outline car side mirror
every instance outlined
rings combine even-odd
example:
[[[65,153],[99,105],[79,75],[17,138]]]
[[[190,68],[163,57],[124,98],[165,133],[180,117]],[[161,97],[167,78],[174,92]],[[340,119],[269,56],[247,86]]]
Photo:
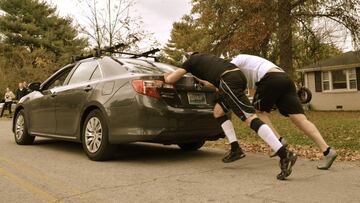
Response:
[[[35,83],[31,83],[28,85],[28,89],[32,90],[31,91],[31,92],[34,91],[39,91],[40,89],[40,87],[41,83],[39,82],[33,82]]]

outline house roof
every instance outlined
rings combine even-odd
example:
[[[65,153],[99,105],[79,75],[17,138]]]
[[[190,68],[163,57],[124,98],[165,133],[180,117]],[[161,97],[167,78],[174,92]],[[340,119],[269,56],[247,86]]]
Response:
[[[318,62],[302,68],[298,71],[305,72],[324,70],[341,69],[345,68],[349,68],[360,67],[360,51],[351,51],[323,60]]]

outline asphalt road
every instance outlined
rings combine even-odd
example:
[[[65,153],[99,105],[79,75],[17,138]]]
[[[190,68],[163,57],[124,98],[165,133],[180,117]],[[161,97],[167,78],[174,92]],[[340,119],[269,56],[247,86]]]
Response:
[[[196,152],[186,153],[174,146],[168,146],[145,144],[119,145],[114,160],[105,162],[94,162],[87,159],[80,144],[37,138],[35,144],[30,146],[19,146],[15,144],[10,128],[11,121],[0,120],[0,202],[148,202],[313,202],[360,202],[360,162],[347,163],[336,162],[332,169],[328,171],[321,171],[316,169],[316,162],[300,159],[295,166],[293,173],[287,181],[276,181],[276,175],[279,171],[276,157],[271,159],[262,155],[248,154],[246,158],[230,164],[224,164],[220,161],[224,153],[223,150],[204,148]]]

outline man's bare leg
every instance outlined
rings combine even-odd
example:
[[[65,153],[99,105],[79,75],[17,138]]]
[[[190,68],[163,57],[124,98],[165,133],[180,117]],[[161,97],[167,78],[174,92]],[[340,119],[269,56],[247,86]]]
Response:
[[[291,121],[302,131],[317,144],[322,151],[322,152],[326,151],[329,146],[327,144],[314,124],[308,120],[304,114],[291,114],[293,115],[289,115]],[[269,117],[269,113],[263,112],[257,112],[258,117],[264,122],[269,125],[278,138],[282,137],[280,135],[275,129],[272,125],[271,121]]]
[[[305,115],[303,114],[293,114],[289,115],[291,121],[302,131],[317,144],[322,151],[323,152],[325,152],[328,148],[329,147],[321,135],[319,131],[315,125],[307,119]]]
[[[318,169],[326,170],[330,168],[337,156],[337,154],[335,150],[330,148],[325,141],[317,128],[313,123],[308,120],[304,114],[293,114],[288,116],[290,117],[290,118],[293,123],[309,137],[319,146],[322,151],[324,156],[322,160],[321,159],[318,165]]]

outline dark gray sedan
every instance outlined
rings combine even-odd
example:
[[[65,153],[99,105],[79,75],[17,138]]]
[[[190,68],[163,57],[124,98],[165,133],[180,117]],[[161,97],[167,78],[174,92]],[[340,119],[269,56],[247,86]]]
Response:
[[[215,140],[223,137],[221,129],[212,115],[214,92],[199,85],[193,77],[189,76],[183,78],[175,85],[164,84],[163,73],[174,71],[175,67],[167,64],[138,59],[109,57],[105,56],[85,59],[63,67],[42,83],[34,83],[29,86],[34,91],[22,98],[17,105],[13,122],[13,130],[16,143],[21,145],[33,143],[35,136],[40,136],[78,142],[81,142],[88,157],[93,160],[103,160],[111,157],[113,150],[113,144],[135,142],[149,142],[167,144],[178,144],[182,150],[195,150],[201,147],[206,140]]]

